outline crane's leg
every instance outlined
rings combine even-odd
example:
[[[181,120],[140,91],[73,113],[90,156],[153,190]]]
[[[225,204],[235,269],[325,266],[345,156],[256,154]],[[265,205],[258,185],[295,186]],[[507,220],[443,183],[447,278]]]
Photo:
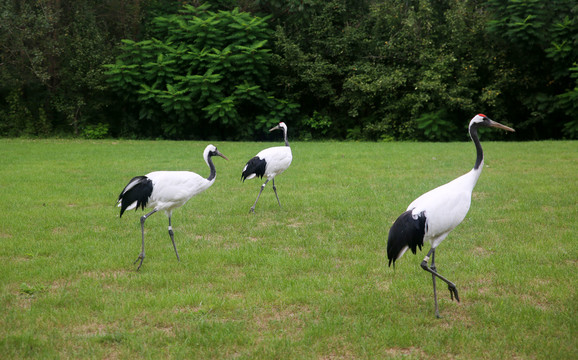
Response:
[[[253,212],[254,214],[255,207],[260,197],[262,192],[269,180],[268,178],[263,185],[262,185],[259,193],[255,202],[251,208],[250,207],[250,212]]]
[[[137,271],[139,270],[142,265],[143,261],[145,257],[144,238],[144,224],[147,218],[153,214],[158,211],[155,208],[154,210],[145,215],[142,216],[140,220],[141,225],[142,243],[141,253],[140,253],[138,258],[135,260],[134,264],[136,264],[140,259],[139,267],[138,265]]]
[[[174,239],[174,235],[171,224],[171,216],[168,217],[169,221],[168,232],[170,236],[172,242],[176,255],[178,261],[180,261],[176,246]]]
[[[436,318],[440,318],[439,312],[437,295],[436,288],[436,277],[433,273],[432,275],[433,287],[434,292],[435,312],[435,314]],[[432,252],[431,260],[431,267],[430,267],[432,271],[437,272],[437,269],[435,265],[435,248]]]
[[[434,263],[432,254],[436,253],[435,252],[435,248],[432,248],[428,253],[422,262],[421,266],[424,270],[430,272],[434,277],[437,277],[446,283],[450,292],[451,299],[453,300],[455,295],[456,301],[460,302],[457,289],[454,283],[453,283],[443,276],[438,273],[435,268],[435,263]],[[432,262],[433,268],[428,267],[428,262],[432,255]],[[435,281],[434,284],[434,296],[436,296],[435,291]],[[437,305],[437,300],[436,303]]]
[[[276,196],[279,206],[281,207],[279,199],[277,193],[275,184],[274,179],[273,177],[272,183],[272,187]]]

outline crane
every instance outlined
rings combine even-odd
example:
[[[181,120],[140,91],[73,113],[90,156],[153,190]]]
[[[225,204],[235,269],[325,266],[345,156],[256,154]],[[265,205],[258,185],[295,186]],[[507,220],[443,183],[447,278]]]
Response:
[[[436,249],[452,230],[463,221],[470,207],[472,192],[482,171],[484,160],[483,151],[478,136],[478,128],[483,127],[492,127],[514,132],[515,130],[492,120],[483,114],[478,114],[472,118],[469,124],[469,134],[475,146],[477,154],[476,160],[472,170],[448,183],[423,194],[412,202],[407,208],[405,212],[398,217],[390,229],[387,242],[387,254],[389,262],[388,266],[395,265],[396,261],[409,249],[415,254],[417,248],[421,249],[427,241],[431,244],[431,248],[421,263],[422,269],[432,274],[435,306],[435,317],[440,318],[439,313],[436,289],[436,277],[447,284],[452,300],[460,301],[457,289],[454,283],[438,273],[435,264],[435,253]],[[431,266],[427,265],[431,257]]]
[[[164,210],[169,220],[168,231],[178,260],[180,260],[175,243],[171,220],[173,210],[184,205],[188,200],[206,190],[215,182],[216,172],[212,159],[213,156],[219,156],[228,161],[228,158],[221,154],[214,145],[208,145],[203,152],[203,157],[210,169],[209,177],[205,178],[193,172],[185,171],[157,171],[132,178],[119,195],[117,206],[121,208],[120,213],[120,218],[126,210],[152,208],[154,209],[140,218],[142,238],[142,245],[141,252],[134,263],[140,261],[137,271],[139,270],[145,257],[144,236],[144,224],[147,218],[158,211]]]
[[[284,136],[285,146],[270,147],[261,151],[254,157],[249,160],[243,169],[241,177],[243,181],[257,177],[261,178],[266,177],[266,181],[262,185],[259,193],[250,211],[254,213],[255,207],[263,190],[268,182],[272,180],[272,186],[279,205],[281,207],[275,184],[275,177],[285,171],[290,165],[292,161],[292,155],[287,136],[287,125],[281,121],[278,125],[269,130],[271,132],[275,130],[283,130]]]

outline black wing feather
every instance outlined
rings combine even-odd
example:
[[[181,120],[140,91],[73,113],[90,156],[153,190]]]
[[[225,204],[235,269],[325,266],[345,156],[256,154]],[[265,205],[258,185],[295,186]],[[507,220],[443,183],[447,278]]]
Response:
[[[417,248],[422,249],[426,226],[426,217],[424,212],[421,212],[415,220],[412,215],[412,210],[408,210],[399,216],[390,229],[387,244],[387,253],[390,267],[393,261],[394,266],[397,258],[404,247],[408,246],[415,255]]]
[[[127,208],[136,201],[137,203],[135,210],[139,208],[139,206],[143,209],[145,208],[152,193],[153,189],[153,185],[152,180],[145,176],[137,176],[130,180],[123,190],[120,194],[118,199],[121,203],[120,218]],[[136,181],[136,184],[127,190],[127,186]]]
[[[262,178],[264,176],[267,162],[265,160],[256,156],[248,161],[243,172],[242,173],[241,178],[244,182],[246,178],[253,174],[254,174],[258,177]]]

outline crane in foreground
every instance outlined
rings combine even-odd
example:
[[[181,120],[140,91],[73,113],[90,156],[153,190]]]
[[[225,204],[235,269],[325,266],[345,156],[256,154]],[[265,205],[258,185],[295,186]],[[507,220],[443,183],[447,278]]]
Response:
[[[266,181],[262,185],[260,191],[254,203],[249,212],[254,212],[256,205],[263,190],[268,182],[272,179],[272,186],[279,205],[281,207],[275,184],[275,177],[285,171],[290,165],[292,161],[292,155],[287,136],[287,125],[281,121],[278,125],[269,130],[270,132],[276,130],[283,130],[284,136],[285,146],[270,147],[261,151],[254,157],[247,162],[242,172],[241,178],[243,181],[257,177],[261,178],[266,177]]]
[[[439,318],[439,313],[436,289],[436,277],[446,283],[450,292],[451,299],[460,302],[458,292],[454,283],[438,273],[435,264],[435,252],[437,247],[457,225],[463,221],[470,207],[472,192],[483,169],[484,158],[483,151],[478,136],[478,128],[483,127],[493,127],[514,132],[514,129],[491,120],[483,114],[478,114],[472,118],[469,124],[469,134],[475,146],[477,154],[476,160],[472,170],[448,183],[432,190],[420,196],[409,205],[404,213],[399,216],[390,229],[387,244],[387,253],[389,265],[394,264],[409,248],[415,255],[417,248],[421,249],[425,242],[431,243],[431,248],[421,263],[421,267],[426,271],[432,274],[435,306],[435,316]],[[431,257],[431,266],[427,265]]]
[[[178,260],[180,260],[174,240],[174,235],[171,223],[171,218],[173,210],[182,206],[191,198],[206,190],[215,182],[216,172],[212,159],[213,156],[219,156],[228,160],[224,155],[220,153],[214,145],[209,145],[204,149],[203,157],[210,169],[209,177],[205,178],[193,172],[185,171],[156,171],[145,175],[132,178],[119,195],[117,204],[120,209],[120,218],[126,210],[152,208],[154,209],[140,218],[142,238],[142,245],[141,252],[134,263],[140,261],[137,271],[139,270],[145,257],[144,236],[144,224],[147,218],[158,211],[164,210],[169,220],[168,231]]]

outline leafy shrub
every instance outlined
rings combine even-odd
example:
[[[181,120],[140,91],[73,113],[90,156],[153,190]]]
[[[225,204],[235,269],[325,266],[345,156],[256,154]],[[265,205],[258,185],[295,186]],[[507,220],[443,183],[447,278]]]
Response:
[[[290,112],[279,112],[278,105],[285,106],[286,102],[275,98],[268,89],[270,51],[267,46],[271,32],[265,18],[256,17],[238,10],[212,12],[206,4],[196,8],[187,4],[179,14],[155,18],[152,23],[153,38],[138,42],[124,39],[122,51],[115,63],[106,65],[109,83],[138,111],[141,122],[140,127],[150,136],[159,133],[168,138],[203,138],[217,136],[222,138],[243,139],[257,130],[255,119],[261,116],[269,117],[270,124],[283,120]],[[297,109],[294,104],[287,109]]]
[[[103,139],[107,136],[109,131],[109,127],[108,124],[100,123],[93,125],[86,125],[82,131],[82,135],[84,138],[94,140],[99,139]]]
[[[457,138],[457,127],[452,122],[448,120],[448,115],[447,110],[443,109],[438,111],[423,114],[415,120],[419,129],[423,131],[424,139],[432,141],[449,141]]]
[[[316,111],[315,110],[312,116],[304,119],[303,123],[308,130],[309,136],[313,138],[323,138],[327,136],[328,131],[332,125],[332,122],[330,117],[326,115],[323,115]]]

